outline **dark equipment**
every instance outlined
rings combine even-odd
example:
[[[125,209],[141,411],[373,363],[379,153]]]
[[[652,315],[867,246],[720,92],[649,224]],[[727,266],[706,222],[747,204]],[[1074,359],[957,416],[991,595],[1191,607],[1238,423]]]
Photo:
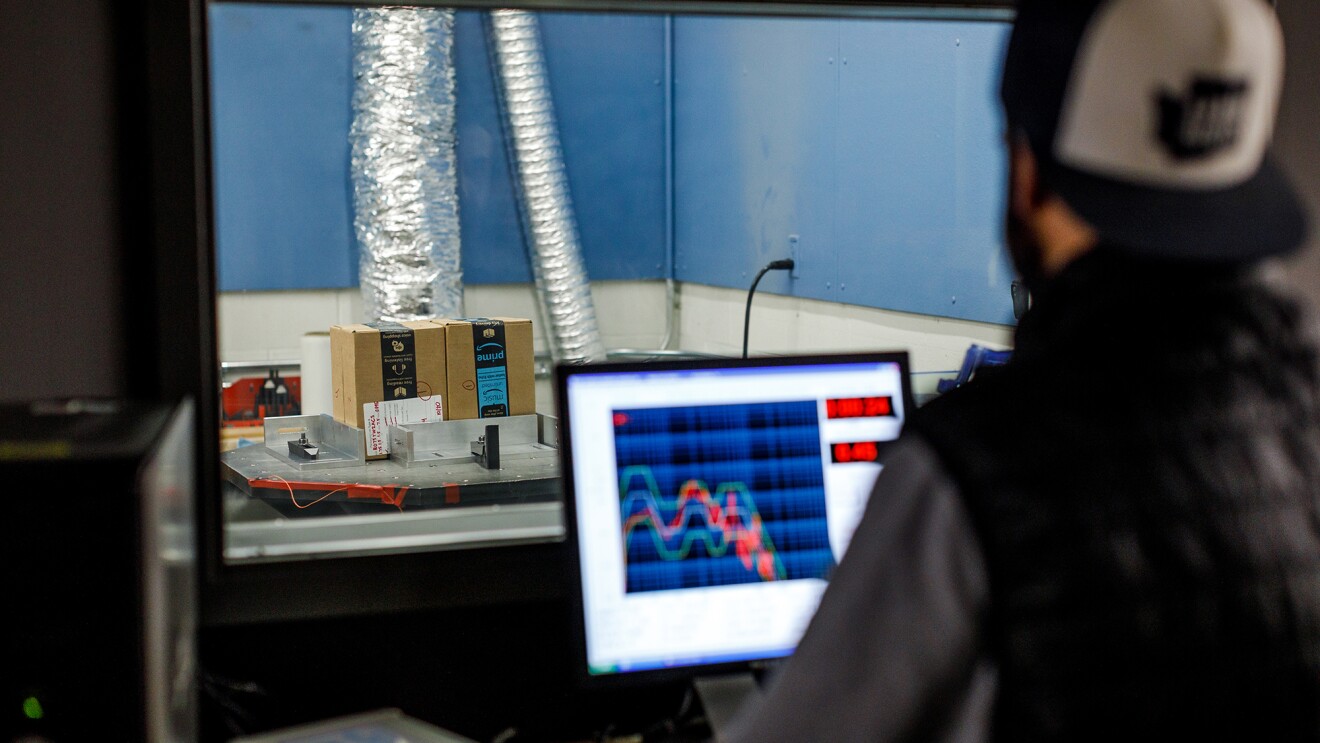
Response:
[[[66,401],[0,407],[0,475],[12,496],[0,532],[0,577],[6,589],[8,628],[0,642],[0,740],[128,740],[152,743],[196,739],[197,711],[194,656],[197,603],[193,506],[192,407],[110,401]]]

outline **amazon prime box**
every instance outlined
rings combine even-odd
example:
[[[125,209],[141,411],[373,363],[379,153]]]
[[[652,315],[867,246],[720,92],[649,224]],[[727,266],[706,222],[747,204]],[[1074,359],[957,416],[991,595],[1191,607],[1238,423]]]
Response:
[[[433,321],[446,332],[446,367],[447,387],[445,419],[470,419],[532,414],[536,412],[532,322],[528,319],[498,317],[494,318],[471,318]]]

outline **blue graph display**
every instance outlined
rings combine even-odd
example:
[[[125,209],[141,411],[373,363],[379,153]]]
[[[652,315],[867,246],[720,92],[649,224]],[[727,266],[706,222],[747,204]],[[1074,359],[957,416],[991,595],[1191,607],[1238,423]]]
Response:
[[[626,549],[628,593],[693,587],[826,577],[836,563],[829,543],[817,401],[789,402],[614,410],[615,450],[618,469],[621,524]]]

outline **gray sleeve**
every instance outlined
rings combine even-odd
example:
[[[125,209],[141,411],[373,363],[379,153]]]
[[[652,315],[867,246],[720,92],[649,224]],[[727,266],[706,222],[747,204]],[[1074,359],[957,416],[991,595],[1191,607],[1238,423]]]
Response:
[[[996,676],[980,645],[979,621],[989,597],[981,550],[954,484],[927,443],[907,435],[891,448],[860,524],[796,652],[778,672],[759,699],[739,712],[726,740],[740,742],[832,740],[973,742],[986,740]]]

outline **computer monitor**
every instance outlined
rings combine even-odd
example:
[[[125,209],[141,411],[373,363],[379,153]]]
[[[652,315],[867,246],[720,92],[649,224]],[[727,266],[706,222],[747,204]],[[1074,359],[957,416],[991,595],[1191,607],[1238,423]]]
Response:
[[[557,368],[558,406],[565,489],[567,539],[574,569],[570,591],[575,597],[578,676],[586,685],[746,671],[792,654],[860,520],[880,466],[877,457],[895,437],[913,406],[906,352],[590,364]]]

